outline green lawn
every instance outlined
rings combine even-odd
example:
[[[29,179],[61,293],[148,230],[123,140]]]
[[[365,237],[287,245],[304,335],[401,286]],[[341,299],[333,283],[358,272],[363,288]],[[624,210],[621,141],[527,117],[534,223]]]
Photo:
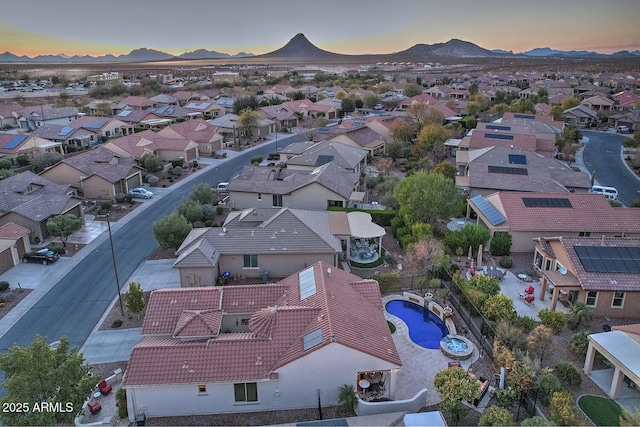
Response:
[[[578,405],[593,422],[597,426],[619,426],[619,420],[622,413],[622,409],[617,403],[610,399],[591,395],[584,395],[578,401]]]

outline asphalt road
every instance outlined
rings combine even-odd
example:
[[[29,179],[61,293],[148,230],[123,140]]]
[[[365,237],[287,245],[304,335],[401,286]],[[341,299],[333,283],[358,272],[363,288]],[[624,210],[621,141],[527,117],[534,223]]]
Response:
[[[46,336],[50,343],[66,336],[70,341],[72,346],[81,347],[101,317],[117,294],[117,289],[109,240],[108,239],[88,255],[64,277],[9,330],[0,340],[0,352],[5,352],[14,344],[29,346],[37,334]],[[218,166],[204,169],[200,175],[188,183],[170,192],[149,207],[141,214],[131,219],[113,234],[119,280],[122,285],[129,278],[139,266],[158,246],[152,232],[152,224],[163,216],[167,215],[177,207],[184,197],[187,197],[195,185],[204,182],[214,185],[218,182],[228,180],[239,172],[244,165],[248,165],[251,157],[259,154],[265,156],[275,149],[275,140],[231,159]],[[285,138],[279,138],[278,149],[305,138],[301,135],[296,135]]]
[[[583,160],[585,165],[591,174],[595,174],[595,180],[602,185],[614,187],[618,190],[618,198],[621,203],[628,207],[633,201],[640,199],[640,179],[626,167],[621,157],[621,152],[622,140],[630,136],[611,133],[592,131],[581,131],[581,133],[589,139],[583,151]]]

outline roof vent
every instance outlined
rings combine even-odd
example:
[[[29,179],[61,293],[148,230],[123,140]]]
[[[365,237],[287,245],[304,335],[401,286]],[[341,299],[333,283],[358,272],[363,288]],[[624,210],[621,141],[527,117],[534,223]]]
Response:
[[[330,279],[332,271],[331,268],[327,268],[327,277],[329,277]]]
[[[335,335],[333,335],[330,337],[330,341],[333,343],[337,342],[336,341],[336,339]]]

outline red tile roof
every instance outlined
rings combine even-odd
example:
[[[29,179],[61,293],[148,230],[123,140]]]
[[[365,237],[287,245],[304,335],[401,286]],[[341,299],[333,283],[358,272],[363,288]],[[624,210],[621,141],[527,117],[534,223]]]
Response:
[[[640,274],[635,273],[586,272],[581,262],[575,250],[575,246],[598,246],[621,247],[640,247],[640,239],[621,238],[567,237],[560,237],[559,239],[566,254],[570,261],[572,269],[580,284],[583,289],[589,291],[609,291],[640,292]]]
[[[16,240],[30,233],[30,230],[17,224],[12,222],[8,222],[7,224],[0,226],[0,239],[5,240]]]
[[[498,192],[498,198],[499,206],[493,206],[504,213],[512,231],[537,231],[550,233],[559,232],[573,232],[588,231],[592,233],[604,232],[636,234],[640,233],[640,208],[615,208],[611,206],[606,198],[602,195],[578,193],[541,193],[519,192]],[[522,198],[533,198],[545,198],[568,199],[573,207],[570,208],[558,207],[526,207]],[[487,196],[493,200],[495,200],[493,196]]]
[[[254,313],[249,323],[251,332],[239,333],[222,333],[207,340],[185,342],[179,339],[146,339],[133,349],[126,377],[126,385],[144,385],[180,383],[245,381],[269,378],[280,368],[322,347],[337,343],[401,367],[401,362],[384,317],[378,284],[373,280],[365,280],[323,262],[312,265],[316,287],[316,293],[300,301],[299,274],[294,274],[273,285],[259,285],[158,290],[152,293],[143,327],[143,335],[173,333],[177,325],[186,325],[194,320],[196,310],[214,309],[220,305],[223,313]],[[323,332],[321,343],[306,350],[303,346],[303,336],[319,329]]]

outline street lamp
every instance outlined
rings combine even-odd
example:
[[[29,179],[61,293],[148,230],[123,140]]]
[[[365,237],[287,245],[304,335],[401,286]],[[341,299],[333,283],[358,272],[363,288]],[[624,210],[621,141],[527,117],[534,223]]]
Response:
[[[113,263],[116,282],[118,295],[119,303],[121,310],[122,315],[124,318],[124,311],[121,293],[120,290],[120,284],[117,269],[116,259],[114,247],[110,222],[110,215],[111,214],[107,213],[107,220],[109,236],[110,243]]]

